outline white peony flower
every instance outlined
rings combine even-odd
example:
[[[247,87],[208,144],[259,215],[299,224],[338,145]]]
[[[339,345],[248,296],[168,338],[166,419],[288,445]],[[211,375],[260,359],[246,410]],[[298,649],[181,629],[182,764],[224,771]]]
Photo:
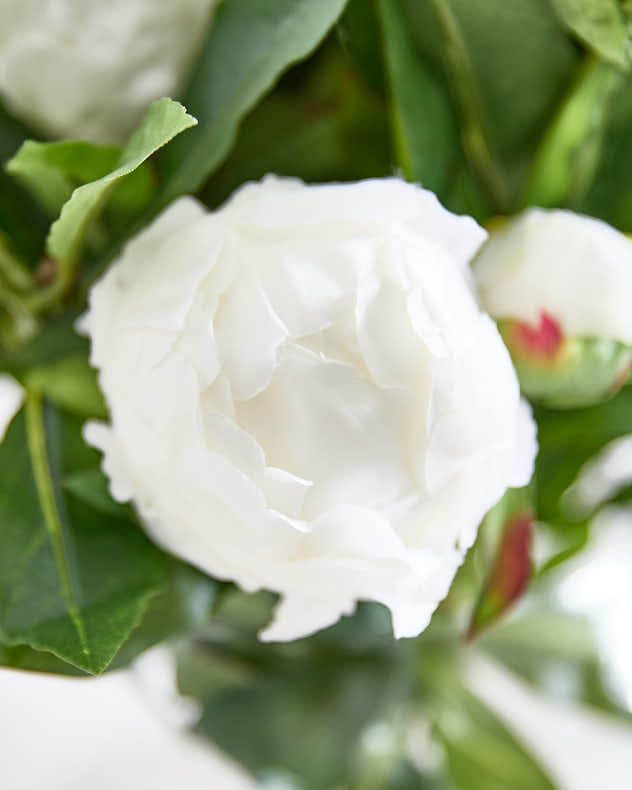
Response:
[[[211,10],[217,0],[107,0],[1,0],[0,5],[0,94],[14,113],[54,136],[80,138],[109,142],[121,140],[133,129],[151,101],[159,97],[177,94],[204,37]]]
[[[473,264],[474,277],[483,307],[498,321],[517,368],[524,391],[553,405],[585,405],[613,394],[626,380],[632,361],[632,313],[628,305],[632,288],[632,241],[603,221],[564,210],[548,210],[532,208],[502,226],[482,248]]]
[[[269,588],[283,595],[273,624],[261,636],[271,641],[297,638],[334,623],[360,599],[377,600],[391,608],[395,636],[414,636],[425,628],[473,540],[481,518],[509,486],[524,485],[530,478],[535,450],[534,427],[527,409],[521,405],[516,377],[495,325],[477,306],[468,282],[468,261],[486,234],[472,219],[451,214],[428,192],[393,178],[352,184],[314,186],[271,177],[244,187],[219,211],[209,214],[191,198],[180,199],[133,241],[93,291],[84,325],[92,339],[92,359],[111,410],[111,426],[89,423],[85,439],[105,453],[104,464],[116,500],[133,500],[149,532],[161,545],[218,578],[234,580],[246,590]]]

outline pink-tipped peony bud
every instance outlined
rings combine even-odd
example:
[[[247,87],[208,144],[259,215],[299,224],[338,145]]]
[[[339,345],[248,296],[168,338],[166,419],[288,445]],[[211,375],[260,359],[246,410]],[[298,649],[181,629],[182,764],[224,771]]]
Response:
[[[518,373],[523,393],[551,407],[564,408],[584,406],[611,397],[627,380],[632,362],[632,313],[628,306],[632,285],[632,241],[603,222],[567,211],[531,209],[494,232],[473,264],[475,278],[482,304],[497,321]]]

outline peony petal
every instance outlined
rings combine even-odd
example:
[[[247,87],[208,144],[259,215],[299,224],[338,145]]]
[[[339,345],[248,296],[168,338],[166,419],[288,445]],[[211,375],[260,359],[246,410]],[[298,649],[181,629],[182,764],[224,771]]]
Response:
[[[4,374],[0,374],[0,443],[4,439],[10,423],[21,407],[24,397],[24,391],[20,384],[11,376]]]
[[[257,277],[242,275],[235,283],[217,311],[215,318],[215,333],[223,369],[230,381],[234,397],[239,401],[245,401],[255,396],[267,387],[275,369],[277,350],[287,336],[287,330],[272,308]]]
[[[411,486],[406,436],[408,415],[412,408],[409,395],[397,390],[379,391],[367,379],[359,378],[349,366],[325,360],[300,346],[286,345],[280,350],[278,366],[268,387],[257,398],[235,405],[238,422],[256,438],[265,451],[269,463],[315,484],[306,496],[305,517],[309,518],[339,503],[370,505],[392,500],[404,494]]]

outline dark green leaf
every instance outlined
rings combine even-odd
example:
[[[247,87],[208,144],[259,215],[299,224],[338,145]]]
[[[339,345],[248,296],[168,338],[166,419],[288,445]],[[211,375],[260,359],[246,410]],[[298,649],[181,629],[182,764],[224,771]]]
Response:
[[[376,0],[349,0],[337,28],[341,40],[354,65],[367,80],[370,85],[384,95],[387,91],[383,61],[378,55],[382,49],[382,36]]]
[[[82,443],[78,425],[49,406],[43,407],[40,398],[30,394],[24,411],[15,418],[0,449],[0,544],[0,642],[9,646],[24,644],[38,651],[47,651],[89,673],[100,672],[106,667],[141,619],[149,601],[159,590],[164,580],[164,562],[161,555],[131,522],[107,517],[67,494],[62,482],[75,471],[93,463],[95,454]]]
[[[548,0],[445,0],[457,23],[471,70],[469,80],[473,80],[479,97],[484,125],[492,151],[497,151],[504,159],[513,163],[536,138],[572,77],[578,58],[576,49],[560,28]],[[413,33],[424,56],[439,68],[446,66],[446,41],[434,15],[431,3],[417,0],[400,0]],[[454,83],[460,78],[448,68],[445,78],[455,91],[460,87]]]
[[[396,643],[386,631],[388,618],[380,607],[362,607],[356,617],[346,618],[336,626],[307,639],[277,645],[257,643],[253,629],[235,628],[234,599],[242,601],[245,596],[237,593],[218,605],[207,639],[181,650],[178,681],[182,692],[199,700],[203,706],[203,714],[197,728],[258,775],[280,772],[298,777],[301,787],[310,790],[329,790],[345,777],[353,760],[358,737],[368,722],[394,700],[406,699],[409,693],[409,642]],[[269,615],[269,607],[263,605],[256,619],[261,626]],[[260,596],[249,596],[256,603]]]
[[[418,182],[441,195],[453,173],[456,162],[461,158],[457,124],[445,87],[424,61],[415,45],[397,0],[380,0],[379,7],[383,30],[384,47],[393,104],[393,125],[399,163],[407,179]]]
[[[176,143],[165,152],[164,188],[160,194],[157,208],[165,205],[178,195],[198,191],[210,174],[226,156],[235,138],[238,125],[244,116],[271,87],[285,69],[311,52],[335,22],[345,5],[346,0],[224,0],[217,10],[207,43],[185,99],[187,105],[199,120],[199,127],[181,143]]]
[[[389,133],[384,99],[366,85],[361,76],[351,67],[334,40],[329,42],[303,67],[299,84],[281,85],[255,109],[243,123],[234,149],[225,162],[211,178],[204,193],[205,200],[212,206],[217,206],[244,182],[259,179],[268,173],[301,178],[309,182],[340,181],[387,175],[391,170]]]
[[[36,336],[13,352],[0,348],[0,370],[12,373],[21,380],[31,368],[49,365],[66,357],[80,354],[87,356],[89,349],[89,343],[87,339],[76,332],[74,328],[78,315],[74,310],[59,317],[51,319]]]
[[[113,500],[109,492],[109,485],[107,479],[101,470],[96,467],[91,467],[74,472],[64,478],[63,484],[64,488],[77,499],[83,502],[98,511],[124,520],[135,521],[135,514],[130,505],[119,503]]]

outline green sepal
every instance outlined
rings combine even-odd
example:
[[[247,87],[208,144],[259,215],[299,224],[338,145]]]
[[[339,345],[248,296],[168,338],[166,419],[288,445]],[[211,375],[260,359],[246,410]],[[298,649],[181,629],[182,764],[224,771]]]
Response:
[[[541,355],[530,351],[521,344],[516,334],[518,322],[511,320],[498,321],[499,330],[510,353],[519,379],[522,392],[529,398],[550,408],[561,409],[579,408],[596,404],[613,397],[627,381],[632,363],[632,347],[613,339],[597,337],[564,337],[554,354]]]

